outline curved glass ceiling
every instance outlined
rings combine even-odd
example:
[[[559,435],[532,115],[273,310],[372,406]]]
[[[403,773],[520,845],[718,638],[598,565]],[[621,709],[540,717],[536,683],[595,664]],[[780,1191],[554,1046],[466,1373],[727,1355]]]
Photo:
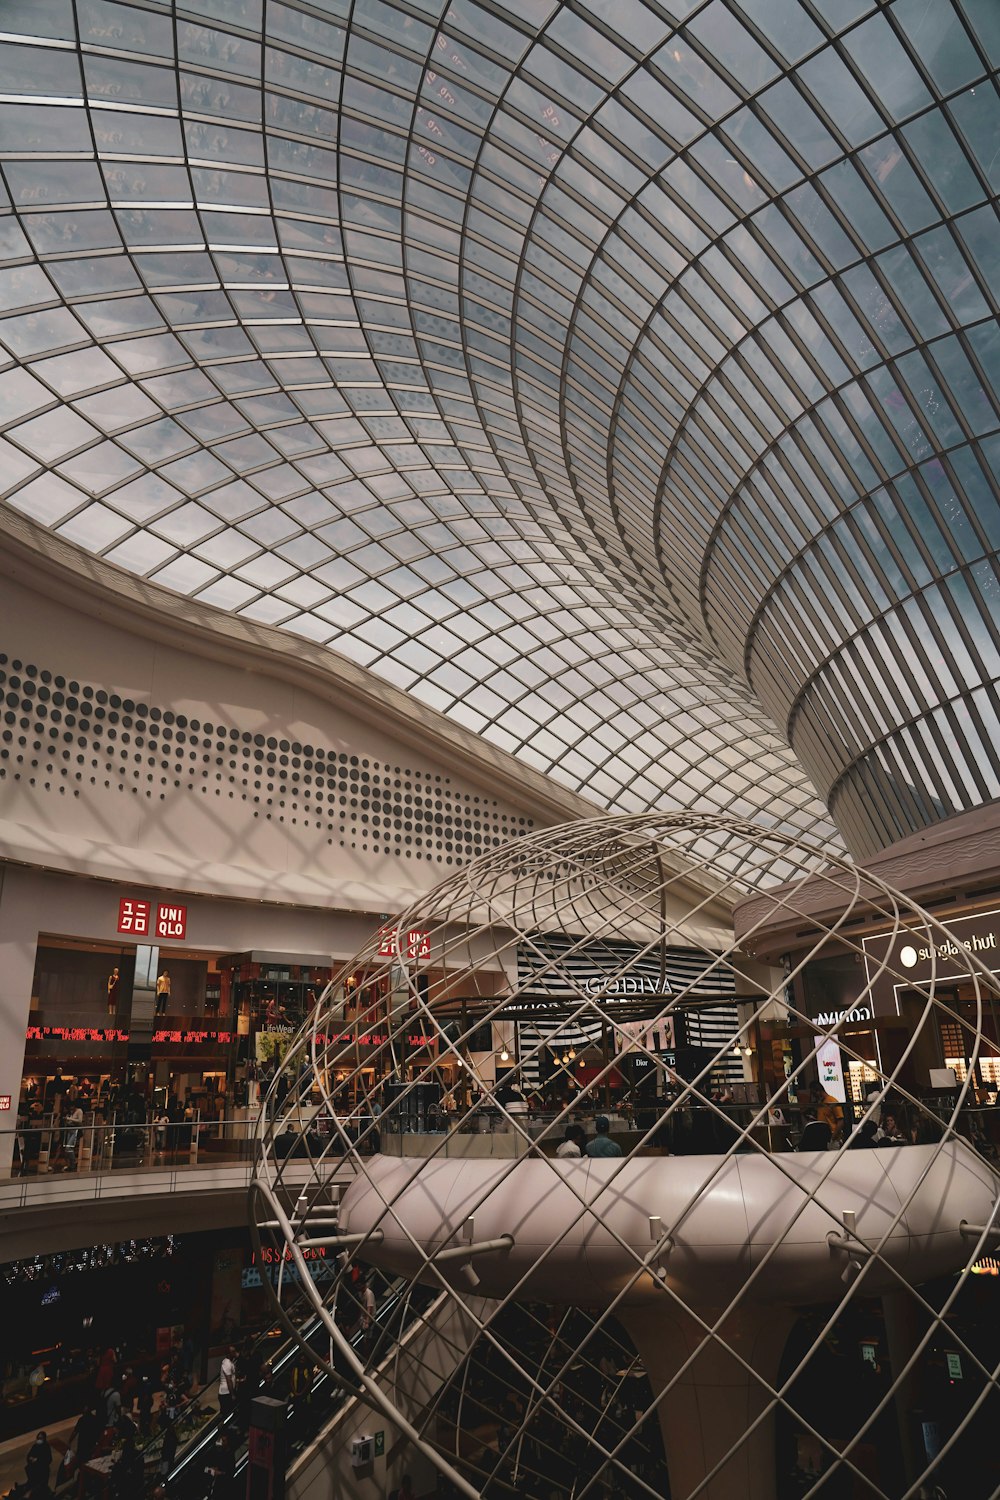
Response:
[[[1000,102],[988,72],[1000,53],[1000,13],[991,0],[901,0],[878,8],[865,0],[509,0],[207,0],[182,6],[83,0],[3,0],[0,133],[8,208],[0,233],[0,459],[6,503],[80,546],[179,593],[330,646],[562,781],[619,810],[701,804],[828,831],[806,764],[859,848],[897,837],[903,814],[859,812],[850,792],[879,744],[881,788],[913,783],[886,749],[910,708],[884,662],[870,694],[873,722],[830,729],[844,693],[842,656],[925,582],[914,559],[936,546],[916,500],[968,541],[953,569],[984,559],[995,541],[980,504],[996,487],[984,439],[995,423],[996,150]],[[935,792],[934,816],[963,799],[955,785]],[[972,690],[971,679],[937,693],[942,704]],[[948,559],[931,556],[927,576],[947,574]]]

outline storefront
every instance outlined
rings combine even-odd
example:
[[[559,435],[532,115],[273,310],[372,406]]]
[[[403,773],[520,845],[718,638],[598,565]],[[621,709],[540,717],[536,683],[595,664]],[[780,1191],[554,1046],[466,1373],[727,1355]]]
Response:
[[[603,937],[584,941],[571,935],[539,933],[518,949],[519,997],[511,1012],[517,1015],[518,1051],[524,1087],[554,1101],[601,1078],[600,1093],[606,1104],[632,1087],[635,1054],[658,1056],[657,1085],[662,1091],[670,1077],[693,1078],[710,1066],[712,1088],[737,1090],[742,1103],[751,1091],[749,1054],[735,1044],[741,1032],[740,1001],[731,967],[710,964],[712,956],[699,949],[676,946],[661,949]]]
[[[932,987],[936,1000],[933,1046],[922,1048],[918,1062],[928,1069],[952,1070],[959,1084],[969,1078],[976,1099],[981,1103],[991,1102],[1000,1087],[1000,1004],[993,989],[1000,980],[1000,909],[993,903],[983,908],[934,913],[951,934],[948,938],[924,926],[913,925],[891,939],[877,932],[862,938],[866,987],[874,1014],[887,1019],[888,1029],[895,1030],[894,1022],[901,1022],[907,1033],[915,1029],[927,1004],[927,994]],[[969,954],[988,971],[977,985],[967,971]],[[976,1050],[973,1045],[977,1030],[981,1031],[981,1042]]]
[[[177,898],[173,893],[7,867],[0,897],[0,953],[4,966],[4,1044],[0,1049],[0,1155],[24,1168],[25,1153],[35,1156],[27,1170],[96,1165],[96,1151],[148,1163],[159,1139],[181,1143],[179,1132],[158,1136],[148,1128],[152,1117],[164,1113],[209,1124],[201,1144],[221,1138],[220,1120],[239,1122],[246,1117],[256,1061],[254,1031],[268,1025],[267,1002],[256,1010],[236,984],[237,970],[219,960],[263,949],[279,962],[272,978],[322,990],[332,972],[369,939],[382,917],[203,897]],[[84,1111],[75,1162],[66,1151],[68,1102]]]
[[[7,1150],[26,1171],[97,1166],[97,1150],[120,1165],[179,1159],[198,1130],[201,1148],[235,1150],[296,1033],[334,979],[320,1046],[329,1048],[325,1086],[346,1115],[366,1104],[389,1076],[402,1081],[430,1073],[443,1092],[494,1077],[494,1053],[513,1040],[512,1027],[479,1028],[489,1038],[480,1054],[476,1032],[455,1055],[422,1013],[420,1000],[433,999],[436,1020],[466,1030],[471,1006],[503,994],[509,980],[500,966],[476,973],[473,997],[463,995],[462,972],[435,965],[424,934],[407,934],[416,946],[415,988],[400,1028],[392,955],[377,953],[366,971],[348,972],[348,959],[385,928],[385,915],[334,913],[198,898],[182,902],[154,893],[32,872],[8,871],[0,919],[32,933],[32,947],[24,953],[25,997],[22,1058],[8,1119]],[[65,1149],[70,1105],[85,1115],[76,1159]],[[16,1004],[16,967],[11,969],[11,998]]]
[[[220,980],[213,955],[179,949],[155,966],[152,1012],[143,1002],[150,990],[136,982],[139,966],[149,967],[150,948],[127,942],[109,943],[47,932],[38,936],[29,1013],[26,1030],[22,1097],[30,1102],[39,1101],[45,1114],[59,1114],[68,1093],[103,1119],[128,1086],[134,1086],[150,1103],[163,1101],[170,1095],[217,1093],[219,1080],[231,1080],[232,1025],[222,1014]]]
[[[792,971],[787,1015],[779,1006],[759,1026],[761,1069],[771,1095],[781,1091],[787,1079],[799,1074],[785,1095],[793,1107],[803,1084],[820,1081],[830,1093],[856,1109],[863,1104],[866,1089],[881,1077],[895,1074],[902,1089],[932,1105],[970,1078],[970,1103],[993,1104],[1000,1089],[1000,1002],[992,991],[1000,979],[1000,911],[994,903],[958,908],[935,903],[934,917],[948,928],[949,938],[915,921],[889,932],[884,921],[861,915],[852,934],[829,939],[818,956],[799,969],[797,951],[789,934],[755,932],[756,952]],[[969,953],[985,965],[979,998],[964,961]],[[813,935],[805,928],[794,935],[799,946]],[[823,1035],[835,1028],[834,1041],[823,1044]],[[800,1073],[800,1063],[817,1053]],[[976,1033],[981,1039],[972,1060]]]

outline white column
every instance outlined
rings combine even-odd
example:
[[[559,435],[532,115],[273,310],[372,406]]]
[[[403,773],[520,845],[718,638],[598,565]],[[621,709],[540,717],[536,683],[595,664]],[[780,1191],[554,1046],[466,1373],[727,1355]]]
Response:
[[[38,934],[38,916],[31,900],[25,901],[21,872],[0,866],[0,1098],[10,1097],[10,1109],[0,1113],[0,1177],[9,1176],[25,1052],[25,1033],[28,1022]]]
[[[633,1341],[646,1368],[654,1396],[665,1389],[692,1355],[692,1362],[659,1404],[658,1410],[673,1500],[686,1500],[697,1493],[698,1500],[773,1500],[776,1492],[774,1411],[769,1412],[749,1438],[744,1434],[770,1403],[769,1389],[777,1386],[780,1361],[795,1314],[787,1307],[748,1303],[733,1312],[721,1330],[721,1339],[701,1347],[705,1336],[697,1322],[665,1298],[662,1307],[649,1306],[616,1314]],[[706,1322],[713,1323],[717,1314],[702,1309]],[[723,1459],[723,1465],[707,1484],[702,1483]],[[750,1369],[735,1359],[729,1349],[737,1351]]]

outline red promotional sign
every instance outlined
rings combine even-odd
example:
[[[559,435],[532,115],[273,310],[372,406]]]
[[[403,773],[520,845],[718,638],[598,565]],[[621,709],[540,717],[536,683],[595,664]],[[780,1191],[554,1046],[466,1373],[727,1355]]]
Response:
[[[159,1029],[153,1032],[152,1043],[163,1043],[167,1042],[199,1045],[208,1043],[213,1044],[228,1045],[232,1040],[232,1033],[227,1031],[188,1030]]]
[[[158,907],[156,927],[156,937],[161,938],[183,940],[186,936],[187,906],[162,905]]]
[[[33,1025],[26,1028],[26,1040],[31,1041],[49,1040],[83,1042],[111,1042],[128,1041],[130,1034],[127,1030],[116,1028],[89,1028],[83,1027],[49,1026],[44,1027]]]
[[[317,1032],[312,1036],[317,1046],[325,1046],[337,1044],[352,1044],[384,1046],[389,1038],[385,1033],[364,1033],[357,1035],[353,1032],[345,1032],[338,1034],[328,1034]],[[430,1046],[436,1039],[433,1034],[413,1033],[407,1035],[408,1046],[420,1048]],[[219,1036],[226,1036],[223,1032]]]
[[[117,932],[144,937],[149,936],[151,906],[150,902],[128,898],[122,898],[119,903],[119,910]]]
[[[270,1471],[274,1462],[274,1435],[258,1427],[250,1426],[248,1442],[250,1460],[253,1465]]]

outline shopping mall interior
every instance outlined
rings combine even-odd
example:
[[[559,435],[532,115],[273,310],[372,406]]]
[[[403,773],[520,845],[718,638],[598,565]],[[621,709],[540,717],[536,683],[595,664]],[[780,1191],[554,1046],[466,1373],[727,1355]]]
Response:
[[[0,0],[0,1493],[21,1500],[335,1500],[995,1500],[1000,1493],[1000,83],[999,0]]]

